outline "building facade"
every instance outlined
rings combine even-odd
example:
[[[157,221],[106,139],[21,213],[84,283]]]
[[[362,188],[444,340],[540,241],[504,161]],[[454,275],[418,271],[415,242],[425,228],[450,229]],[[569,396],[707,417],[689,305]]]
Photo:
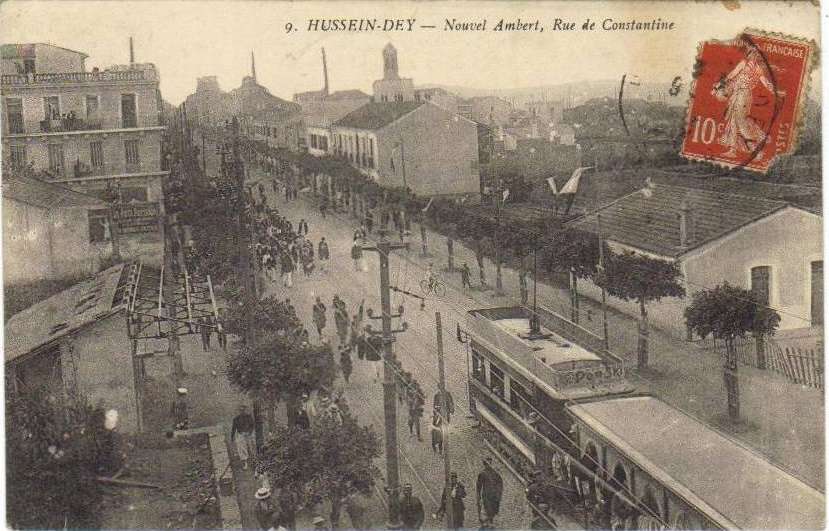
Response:
[[[823,277],[822,218],[820,214],[792,206],[782,201],[704,190],[657,184],[648,198],[640,191],[621,198],[602,209],[602,233],[611,247],[618,252],[626,250],[679,264],[686,293],[685,299],[667,298],[648,304],[649,318],[655,325],[674,332],[681,337],[685,332],[684,310],[690,303],[694,292],[727,283],[752,291],[759,300],[778,311],[781,317],[780,330],[820,328],[823,324]],[[573,221],[570,226],[596,233],[600,230],[595,215],[591,213]],[[639,314],[638,305],[608,297],[609,304],[633,316]],[[584,292],[593,297],[599,297],[599,289],[584,281]]]
[[[431,103],[407,102],[372,102],[350,113],[332,125],[329,150],[336,156],[347,158],[353,165],[382,185],[389,187],[407,187],[419,195],[479,194],[480,188],[478,142],[478,129],[475,123]]]
[[[4,242],[3,247],[4,282],[6,286],[22,285],[43,280],[60,280],[66,278],[78,278],[96,273],[103,262],[111,256],[113,252],[109,217],[97,213],[107,213],[108,204],[94,197],[78,193],[64,187],[29,177],[5,175],[2,183],[3,225]]]
[[[131,228],[124,230],[123,254],[130,258],[141,256],[148,261],[160,260],[162,245],[158,220],[163,211],[162,179],[169,173],[162,170],[161,152],[162,126],[159,119],[161,108],[158,73],[152,64],[135,64],[114,66],[101,71],[96,68],[89,72],[85,70],[85,54],[49,45],[4,45],[3,50],[3,72],[22,69],[24,73],[6,73],[2,74],[3,118],[3,149],[13,170],[27,170],[50,182],[60,183],[80,192],[104,198],[117,183],[126,202],[140,203],[141,220],[124,221]]]

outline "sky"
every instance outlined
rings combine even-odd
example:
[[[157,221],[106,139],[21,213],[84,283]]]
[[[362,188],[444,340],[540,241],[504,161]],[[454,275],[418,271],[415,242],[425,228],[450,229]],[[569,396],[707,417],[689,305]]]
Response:
[[[401,77],[412,77],[416,85],[441,84],[483,89],[512,88],[594,80],[619,79],[622,74],[636,75],[642,80],[669,83],[677,75],[689,80],[698,44],[704,40],[733,38],[744,28],[756,28],[819,41],[820,9],[806,2],[741,2],[736,10],[731,2],[592,2],[588,1],[510,2],[360,2],[148,1],[128,2],[88,1],[8,0],[0,4],[0,37],[3,43],[45,42],[88,53],[87,69],[129,62],[128,36],[134,37],[137,62],[153,62],[160,71],[162,96],[175,105],[195,90],[197,76],[217,75],[223,91],[236,87],[250,70],[250,51],[255,51],[258,81],[276,95],[290,100],[292,93],[322,88],[320,48],[326,49],[331,90],[360,89],[371,94],[371,83],[382,76],[382,47],[390,41],[398,50]],[[416,19],[413,32],[308,32],[308,19],[377,19],[381,26],[385,19]],[[672,31],[601,31],[602,21],[609,18],[620,21],[661,19],[675,23]],[[539,21],[544,32],[491,32],[498,20],[513,21],[519,18],[523,21]],[[487,23],[486,32],[444,32],[446,19]],[[552,31],[555,19],[577,23],[575,31]],[[820,77],[818,70],[812,76],[811,93],[818,94]],[[580,31],[587,18],[597,23],[594,31]],[[289,22],[297,31],[285,31]]]

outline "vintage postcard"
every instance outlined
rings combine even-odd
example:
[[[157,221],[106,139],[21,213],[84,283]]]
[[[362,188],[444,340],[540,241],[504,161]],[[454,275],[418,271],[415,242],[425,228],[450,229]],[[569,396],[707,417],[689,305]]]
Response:
[[[5,525],[15,529],[819,529],[825,528],[824,333],[821,8],[810,2],[738,1],[210,1],[9,0],[0,3],[3,327],[5,390]]]

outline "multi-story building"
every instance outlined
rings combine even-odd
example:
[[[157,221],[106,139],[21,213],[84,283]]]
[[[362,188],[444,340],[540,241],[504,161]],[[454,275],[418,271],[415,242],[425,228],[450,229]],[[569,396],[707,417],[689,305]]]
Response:
[[[330,125],[370,101],[370,96],[359,90],[346,90],[329,93],[329,84],[325,50],[321,49],[322,58],[324,85],[321,90],[310,91],[294,94],[293,100],[301,106],[304,129],[304,144],[310,154],[317,156],[322,156],[328,153],[330,142]]]
[[[288,109],[279,109],[253,114],[245,114],[240,117],[240,124],[243,131],[252,139],[263,142],[272,147],[287,149],[291,151],[299,151],[304,147],[305,139],[305,131],[299,106],[297,105]]]
[[[141,256],[150,261],[160,261],[162,249],[159,216],[163,211],[162,178],[169,173],[161,169],[161,141],[164,128],[160,123],[161,103],[158,72],[152,64],[117,65],[103,70],[86,71],[86,54],[47,44],[11,44],[2,46],[2,91],[4,124],[2,142],[12,170],[26,168],[44,180],[63,184],[78,191],[110,200],[117,183],[119,201],[130,204],[117,216],[121,227],[121,255],[130,258]]]
[[[371,102],[353,111],[332,125],[329,151],[336,156],[345,157],[356,167],[382,185],[389,187],[407,187],[418,195],[475,194],[480,193],[478,129],[475,123],[429,102]]]
[[[218,82],[217,76],[204,76],[197,78],[196,92],[188,96],[185,101],[185,106],[189,120],[193,121],[201,128],[210,128],[219,126],[223,121],[225,117],[223,114],[222,101],[223,95]]]
[[[400,78],[398,71],[398,66],[397,51],[393,45],[390,43],[384,47],[383,52],[384,74],[382,79],[374,81],[373,86],[374,100],[377,102],[409,102],[415,100],[415,93],[413,80],[410,78]]]
[[[415,89],[414,97],[415,101],[428,101],[454,113],[459,113],[459,106],[460,98],[455,94],[439,87],[434,87],[430,88],[423,88]]]

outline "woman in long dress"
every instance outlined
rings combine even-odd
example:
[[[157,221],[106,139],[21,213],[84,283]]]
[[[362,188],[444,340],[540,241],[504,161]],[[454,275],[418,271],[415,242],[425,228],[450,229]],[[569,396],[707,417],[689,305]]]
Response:
[[[784,96],[783,91],[775,91],[767,65],[757,48],[744,36],[739,40],[739,45],[745,56],[723,80],[715,84],[712,93],[719,101],[726,101],[725,126],[718,142],[729,149],[722,156],[735,158],[739,152],[750,153],[756,150],[766,138],[766,133],[756,120],[750,116],[753,103],[753,91],[759,84],[775,96]]]

